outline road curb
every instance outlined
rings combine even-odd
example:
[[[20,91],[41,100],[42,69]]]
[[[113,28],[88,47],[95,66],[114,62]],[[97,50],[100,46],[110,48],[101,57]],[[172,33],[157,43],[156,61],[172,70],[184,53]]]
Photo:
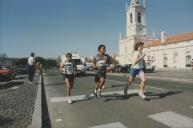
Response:
[[[32,116],[32,121],[31,125],[28,126],[28,128],[42,128],[42,82],[41,78],[42,79],[40,75],[39,80],[38,89],[37,91],[35,103],[34,108],[34,112]]]

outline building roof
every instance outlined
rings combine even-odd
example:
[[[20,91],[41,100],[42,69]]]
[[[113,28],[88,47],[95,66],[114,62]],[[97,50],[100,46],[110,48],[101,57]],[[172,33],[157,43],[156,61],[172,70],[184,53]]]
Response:
[[[145,48],[156,46],[165,45],[170,44],[183,42],[184,41],[193,40],[193,32],[188,32],[190,33],[185,33],[173,36],[168,37],[166,40],[166,42],[165,40],[162,44],[161,40],[155,40],[149,43],[147,43],[144,45],[144,49]]]

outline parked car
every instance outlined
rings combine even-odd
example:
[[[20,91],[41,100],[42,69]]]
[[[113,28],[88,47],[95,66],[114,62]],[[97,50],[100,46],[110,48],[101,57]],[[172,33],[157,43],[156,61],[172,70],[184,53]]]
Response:
[[[92,63],[85,63],[86,67],[85,65],[85,70],[87,71],[91,71],[92,67],[93,69],[94,64]]]
[[[20,66],[16,66],[15,69],[16,73],[20,75],[28,74],[27,73],[27,66],[25,65],[18,65]]]
[[[150,73],[154,72],[155,67],[152,65],[150,64],[152,63],[145,63],[144,72],[149,72]]]
[[[119,72],[123,73],[127,73],[130,72],[131,66],[131,64],[127,64],[119,67]]]
[[[11,67],[7,66],[0,66],[0,81],[9,80],[15,79],[16,74],[15,70]]]

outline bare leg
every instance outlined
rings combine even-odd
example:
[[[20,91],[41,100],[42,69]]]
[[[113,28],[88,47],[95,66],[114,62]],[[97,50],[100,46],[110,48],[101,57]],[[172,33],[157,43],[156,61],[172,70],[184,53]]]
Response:
[[[138,95],[139,93],[139,97],[140,95],[144,100],[146,97],[143,92],[145,87],[145,84],[146,80],[145,75],[143,71],[141,71],[139,75],[141,79],[140,89]]]
[[[100,78],[99,89],[101,90],[105,82],[105,78],[103,77]]]
[[[70,83],[68,79],[65,79],[66,84],[67,88],[67,96],[69,96],[70,98],[71,94],[71,88],[70,90],[71,86]]]
[[[135,77],[130,76],[128,79],[128,80],[124,88],[124,95],[127,95],[127,91],[129,86],[133,83]]]
[[[74,88],[73,87],[74,81],[73,80],[69,80],[70,85],[70,89]]]
[[[141,79],[140,90],[141,91],[143,92],[145,87],[146,79],[145,74],[142,70],[139,75]]]

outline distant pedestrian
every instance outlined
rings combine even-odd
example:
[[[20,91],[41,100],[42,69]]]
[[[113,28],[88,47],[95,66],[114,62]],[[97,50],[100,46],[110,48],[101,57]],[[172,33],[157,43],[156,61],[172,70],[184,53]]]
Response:
[[[97,99],[99,97],[100,99],[101,95],[101,90],[103,87],[105,83],[106,79],[106,66],[110,64],[110,59],[109,55],[105,54],[106,50],[106,46],[102,44],[100,45],[99,45],[98,49],[98,53],[94,59],[93,61],[94,67],[97,70],[95,76],[96,89],[93,91],[95,92],[93,92]]]
[[[138,93],[138,95],[142,97],[144,100],[146,97],[143,92],[144,91],[146,79],[145,74],[143,70],[144,66],[144,60],[145,54],[142,52],[144,43],[142,42],[137,42],[134,46],[133,59],[133,63],[131,68],[130,75],[128,79],[128,81],[124,89],[124,94],[127,95],[127,91],[128,87],[132,84],[136,76],[137,76],[138,74],[141,79],[140,89]]]
[[[34,59],[35,54],[33,52],[29,55],[31,56],[28,58],[28,64],[27,62],[28,68],[28,78],[31,85],[33,82],[34,75],[35,69],[35,57]]]
[[[74,76],[75,66],[72,62],[72,55],[71,53],[67,53],[62,59],[63,59],[65,60],[61,62],[60,67],[60,71],[61,71],[63,75],[63,80],[64,78],[67,87],[67,91],[68,103],[70,104],[72,103],[71,96],[71,91],[73,87],[74,81]]]
[[[39,62],[37,62],[36,65],[36,71],[38,75],[38,76],[42,75],[43,71],[43,67],[41,63]]]

